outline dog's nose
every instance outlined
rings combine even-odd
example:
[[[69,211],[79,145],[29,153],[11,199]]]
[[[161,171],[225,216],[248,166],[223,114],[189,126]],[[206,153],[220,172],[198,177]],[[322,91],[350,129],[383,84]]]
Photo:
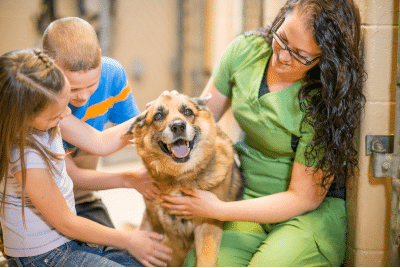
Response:
[[[183,122],[179,121],[181,122],[176,122],[172,124],[171,124],[170,128],[173,133],[177,135],[183,134],[184,133],[186,129],[186,125],[185,122]]]

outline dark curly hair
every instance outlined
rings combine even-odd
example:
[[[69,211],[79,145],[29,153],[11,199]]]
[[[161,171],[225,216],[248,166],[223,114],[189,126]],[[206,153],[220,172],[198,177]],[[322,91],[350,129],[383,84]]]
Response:
[[[317,44],[321,50],[321,56],[318,64],[307,72],[304,80],[306,84],[299,90],[299,96],[301,108],[305,113],[307,122],[314,127],[315,135],[312,141],[308,146],[305,155],[308,165],[314,165],[323,171],[322,187],[327,188],[331,177],[334,176],[333,184],[337,187],[344,187],[347,178],[354,176],[358,164],[357,153],[354,142],[355,131],[360,124],[361,116],[365,103],[365,97],[363,93],[363,87],[365,83],[366,75],[364,68],[363,40],[361,30],[360,16],[359,11],[352,0],[290,0],[280,10],[272,25],[276,24],[282,17],[287,16],[295,9],[305,15],[307,26],[313,32]],[[267,43],[272,44],[271,28],[269,27],[262,31]]]

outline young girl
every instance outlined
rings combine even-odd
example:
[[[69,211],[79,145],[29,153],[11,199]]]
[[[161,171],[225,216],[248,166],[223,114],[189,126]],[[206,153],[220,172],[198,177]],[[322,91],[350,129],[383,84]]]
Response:
[[[76,216],[73,192],[73,182],[67,174],[61,137],[58,131],[58,125],[61,119],[71,114],[67,105],[69,101],[70,87],[63,74],[53,62],[41,52],[30,50],[20,50],[7,53],[0,57],[0,127],[1,135],[0,156],[2,160],[0,167],[0,191],[2,200],[1,213],[1,223],[4,237],[4,248],[10,266],[138,266],[142,264],[148,266],[165,266],[170,257],[171,250],[158,243],[163,237],[157,233],[142,231],[131,232],[112,229],[81,217]],[[126,253],[108,248],[105,252],[83,242],[126,249]],[[85,184],[85,178],[82,174],[72,177],[77,184]],[[99,176],[113,176],[99,173]],[[95,184],[96,180],[91,180],[90,184]],[[75,139],[83,139],[75,135]]]

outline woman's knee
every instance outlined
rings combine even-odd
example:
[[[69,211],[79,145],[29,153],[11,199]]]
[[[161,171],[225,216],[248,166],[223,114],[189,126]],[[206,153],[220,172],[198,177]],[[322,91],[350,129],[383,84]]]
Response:
[[[332,266],[331,262],[325,257],[319,249],[317,244],[314,240],[310,240],[304,243],[299,244],[287,245],[280,244],[278,240],[277,243],[264,243],[256,252],[251,260],[248,264],[248,266],[257,267],[305,267],[303,266],[322,267],[320,266],[327,267]]]

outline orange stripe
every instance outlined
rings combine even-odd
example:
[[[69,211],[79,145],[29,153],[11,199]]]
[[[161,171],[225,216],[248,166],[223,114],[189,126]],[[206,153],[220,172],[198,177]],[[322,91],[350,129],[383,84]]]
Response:
[[[84,117],[80,120],[84,121],[104,114],[116,103],[120,101],[122,101],[126,99],[131,91],[129,84],[117,95],[118,96],[112,97],[112,96],[108,99],[104,101],[94,105],[88,108]]]

